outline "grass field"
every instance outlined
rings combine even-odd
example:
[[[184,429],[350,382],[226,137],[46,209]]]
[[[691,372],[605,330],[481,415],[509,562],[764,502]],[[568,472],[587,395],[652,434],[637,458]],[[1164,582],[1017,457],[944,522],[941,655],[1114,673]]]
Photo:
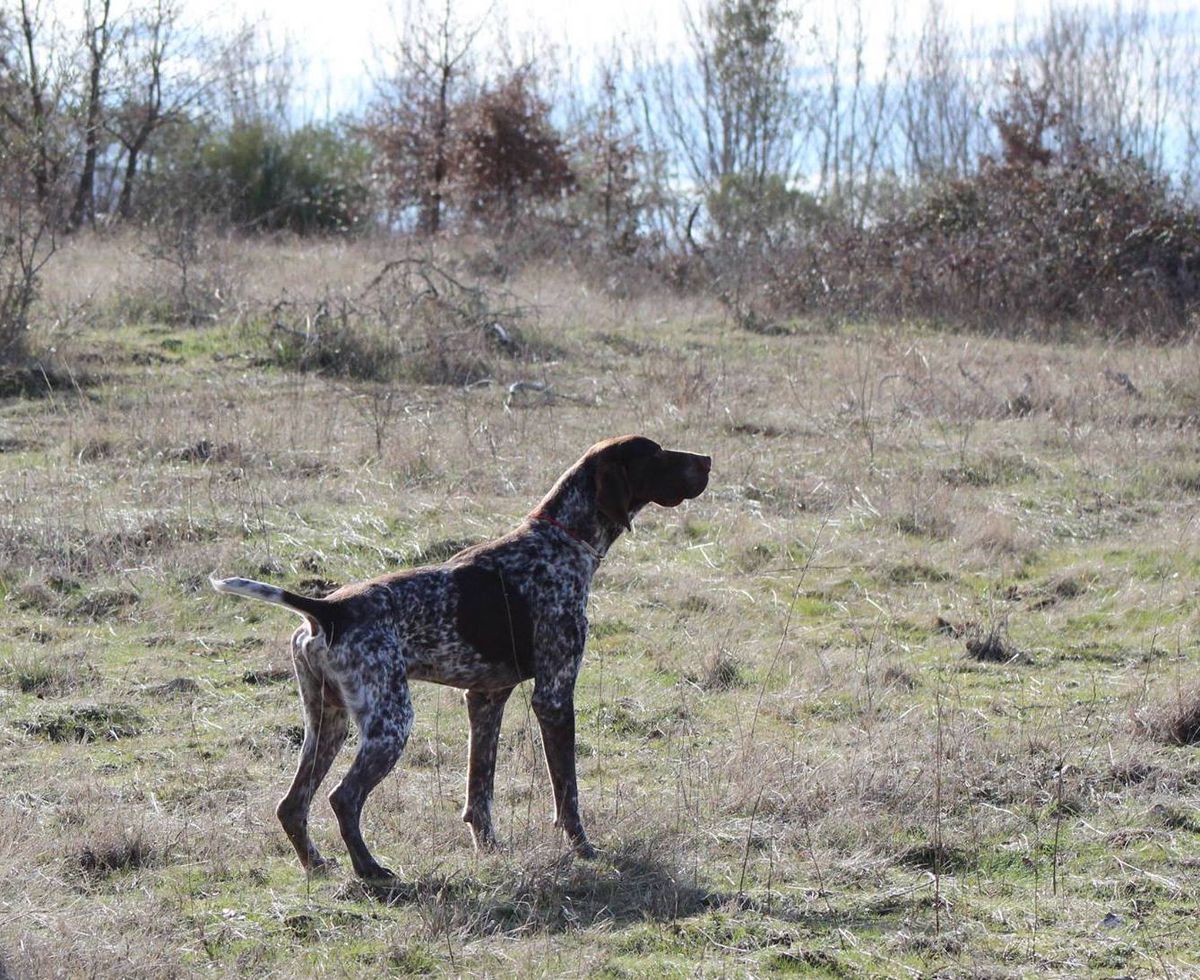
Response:
[[[473,384],[428,384],[393,346],[398,380],[378,382],[294,369],[288,343],[330,296],[361,296],[388,256],[385,246],[229,246],[200,282],[225,282],[225,306],[193,325],[163,322],[164,290],[133,248],[91,241],[58,258],[43,298],[43,335],[66,382],[47,395],[0,400],[0,976],[78,976],[439,974],[558,976],[1190,976],[1200,968],[1200,755],[1200,525],[1200,353],[1195,346],[1039,344],[883,324],[760,335],[733,330],[705,300],[654,294],[621,297],[561,270],[528,269],[504,285],[506,303],[521,310],[522,354],[472,348]],[[714,456],[710,490],[676,510],[648,509],[602,565],[590,600],[591,640],[578,694],[581,803],[600,860],[575,862],[550,826],[550,795],[526,688],[509,703],[497,774],[498,855],[475,856],[461,813],[467,730],[459,692],[415,684],[417,724],[402,763],[367,803],[366,839],[412,886],[388,906],[355,885],[327,803],[313,806],[314,837],[343,866],[331,877],[306,880],[272,812],[294,767],[301,718],[287,657],[289,613],[212,594],[208,572],[251,575],[310,592],[443,555],[512,527],[588,444],[627,431]],[[444,261],[465,284],[480,263]]]

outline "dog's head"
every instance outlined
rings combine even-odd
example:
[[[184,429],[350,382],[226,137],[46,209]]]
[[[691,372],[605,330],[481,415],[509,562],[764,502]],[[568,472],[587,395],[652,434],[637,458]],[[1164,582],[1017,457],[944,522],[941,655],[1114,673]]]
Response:
[[[704,455],[665,449],[646,437],[631,435],[607,440],[592,447],[585,456],[594,468],[597,510],[616,527],[629,529],[632,516],[649,503],[672,507],[697,496],[707,487],[712,458]]]

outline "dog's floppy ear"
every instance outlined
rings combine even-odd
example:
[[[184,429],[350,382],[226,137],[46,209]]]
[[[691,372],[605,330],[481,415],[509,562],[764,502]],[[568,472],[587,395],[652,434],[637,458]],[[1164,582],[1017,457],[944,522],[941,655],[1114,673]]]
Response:
[[[616,460],[597,460],[596,474],[597,494],[597,507],[599,512],[619,527],[630,530],[630,508],[632,504],[632,491],[625,466]]]

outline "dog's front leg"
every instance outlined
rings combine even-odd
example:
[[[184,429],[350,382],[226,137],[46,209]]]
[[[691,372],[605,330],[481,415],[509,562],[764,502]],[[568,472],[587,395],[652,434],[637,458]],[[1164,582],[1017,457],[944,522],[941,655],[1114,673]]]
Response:
[[[546,761],[555,800],[555,823],[563,832],[577,855],[583,858],[592,858],[597,853],[586,837],[579,813],[576,765],[575,726],[573,695],[575,673],[560,672],[556,677],[536,680],[532,706],[541,730]]]
[[[470,826],[476,850],[494,849],[496,842],[492,821],[492,807],[497,749],[504,707],[513,688],[506,688],[494,691],[465,691],[470,729],[468,756],[468,774],[467,799],[462,818]]]

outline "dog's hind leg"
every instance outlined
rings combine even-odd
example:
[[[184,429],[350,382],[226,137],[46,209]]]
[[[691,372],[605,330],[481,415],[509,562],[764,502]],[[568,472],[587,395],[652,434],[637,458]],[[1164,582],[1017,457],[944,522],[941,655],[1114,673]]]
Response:
[[[309,629],[301,626],[294,634],[292,644],[292,657],[304,711],[304,738],[295,776],[287,793],[278,803],[276,813],[304,868],[310,872],[319,872],[333,863],[322,858],[308,832],[308,817],[312,799],[331,766],[347,735],[348,716],[339,691],[327,681],[312,662],[308,651]]]
[[[369,880],[395,879],[394,873],[379,864],[371,854],[361,835],[360,818],[367,796],[392,770],[402,754],[412,727],[413,709],[402,659],[397,652],[383,651],[369,657],[380,671],[366,696],[358,704],[352,705],[360,732],[361,742],[358,753],[346,775],[329,797],[356,874],[361,878]]]

